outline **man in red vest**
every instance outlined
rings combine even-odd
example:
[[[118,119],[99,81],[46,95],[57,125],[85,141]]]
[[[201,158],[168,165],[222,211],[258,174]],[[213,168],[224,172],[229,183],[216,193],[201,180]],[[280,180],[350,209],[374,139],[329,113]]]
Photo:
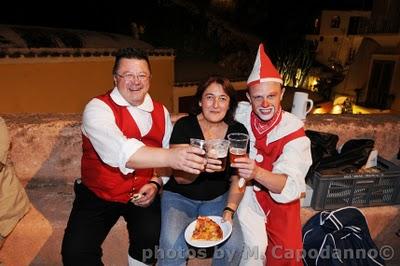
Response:
[[[246,194],[251,194],[244,198],[238,211],[239,219],[242,219],[245,241],[250,239],[247,244],[250,248],[254,245],[265,247],[268,236],[268,243],[265,254],[265,260],[261,262],[270,266],[293,265],[302,265],[302,241],[300,215],[300,196],[305,190],[305,177],[312,162],[309,139],[305,135],[302,121],[290,113],[283,111],[280,103],[284,93],[283,82],[278,72],[265,53],[262,43],[259,48],[255,64],[247,82],[249,88],[248,95],[250,103],[241,103],[237,111],[236,119],[246,125],[250,134],[250,158],[237,158],[231,167],[237,167],[239,176],[245,179],[248,184],[253,184],[250,189],[246,188]],[[252,223],[264,220],[266,232],[255,232],[253,228],[261,228],[254,226],[246,226],[246,220]],[[255,210],[249,218],[249,209]],[[264,244],[257,245],[257,241],[264,241]],[[251,265],[260,265],[260,259],[257,263]],[[257,212],[257,209],[262,211],[264,213]]]
[[[86,105],[83,115],[82,129],[83,151],[81,163],[81,178],[76,181],[74,187],[76,196],[65,232],[62,248],[63,265],[103,265],[101,245],[109,232],[121,215],[126,221],[129,237],[129,265],[142,265],[154,263],[160,232],[160,203],[159,192],[162,186],[162,179],[155,175],[153,168],[168,167],[198,174],[204,167],[206,160],[201,156],[204,152],[200,149],[191,147],[167,149],[172,128],[169,113],[163,105],[153,100],[148,93],[151,77],[151,70],[148,58],[144,52],[131,48],[124,48],[117,52],[113,69],[114,89],[93,99]],[[149,251],[152,251],[153,257],[148,258]]]

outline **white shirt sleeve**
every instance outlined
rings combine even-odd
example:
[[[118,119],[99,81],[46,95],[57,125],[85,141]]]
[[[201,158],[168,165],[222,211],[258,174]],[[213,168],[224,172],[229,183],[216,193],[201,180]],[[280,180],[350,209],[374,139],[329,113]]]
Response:
[[[285,186],[280,194],[270,192],[271,197],[276,201],[282,203],[287,203],[300,198],[301,193],[305,191],[306,188],[305,183],[305,177],[312,162],[310,146],[310,140],[304,136],[288,142],[284,147],[282,153],[273,165],[272,173],[286,174],[287,178]]]
[[[241,101],[238,104],[235,114],[235,120],[243,124],[247,129],[248,130],[250,129],[251,131],[250,122],[250,116],[252,109],[252,108],[249,102]]]
[[[88,137],[97,153],[103,162],[113,167],[118,167],[123,174],[133,173],[135,169],[127,168],[126,164],[131,156],[146,144],[134,138],[127,138],[115,123],[115,118],[112,110],[107,104],[100,100],[95,98],[90,101],[86,106],[83,114],[82,133]],[[147,96],[143,105],[144,108],[127,106],[127,110],[135,120],[138,128],[142,136],[146,135],[152,127],[151,111],[146,111],[150,105],[152,110],[152,102],[150,96]],[[165,130],[162,142],[162,147],[169,148],[169,141],[172,130],[172,125],[169,113],[167,109],[164,107]],[[121,97],[115,88],[112,94],[113,99],[123,105],[127,103]]]
[[[164,106],[165,122],[165,133],[162,142],[162,147],[165,148],[169,148],[169,143],[172,132],[173,126],[171,120],[169,111]]]
[[[250,102],[242,101],[238,103],[238,106],[235,115],[235,120],[243,124],[246,128],[248,132],[249,136],[249,158],[254,159],[257,153],[257,149],[255,147],[255,139],[254,135],[252,131],[251,124],[250,125],[251,119],[250,120],[252,109]]]
[[[167,109],[164,106],[165,120],[165,134],[163,139],[162,146],[164,148],[169,148],[169,143],[173,128],[173,124],[172,124],[170,115]],[[168,176],[160,176],[163,182],[163,184],[165,184],[169,181],[170,177]]]
[[[132,173],[135,169],[126,168],[126,163],[132,154],[133,154],[144,145],[142,142],[134,138],[128,139],[116,125],[114,115],[110,107],[102,101],[98,99],[92,99],[86,106],[83,113],[82,132],[86,137],[88,137],[97,153],[103,162],[113,167],[119,167],[121,172],[124,174]]]

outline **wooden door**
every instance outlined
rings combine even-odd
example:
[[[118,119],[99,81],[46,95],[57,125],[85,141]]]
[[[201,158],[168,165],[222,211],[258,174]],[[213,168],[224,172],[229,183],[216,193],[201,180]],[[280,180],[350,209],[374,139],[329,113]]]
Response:
[[[390,108],[390,103],[392,102],[390,96],[390,86],[392,81],[392,77],[394,69],[395,63],[394,61],[382,60],[373,60],[373,64],[370,77],[366,101],[366,106],[374,108],[385,109]]]

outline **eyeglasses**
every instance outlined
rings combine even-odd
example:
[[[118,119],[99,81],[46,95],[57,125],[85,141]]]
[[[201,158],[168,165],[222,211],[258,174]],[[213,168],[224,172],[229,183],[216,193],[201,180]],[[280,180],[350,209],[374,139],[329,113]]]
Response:
[[[216,96],[214,95],[207,94],[202,97],[202,99],[208,102],[212,102],[216,101],[221,102],[225,102],[229,101],[229,96],[225,95]]]
[[[150,75],[143,73],[138,74],[136,75],[132,73],[121,74],[117,73],[116,74],[117,76],[124,79],[126,81],[131,81],[135,79],[141,82],[147,81],[149,79]]]

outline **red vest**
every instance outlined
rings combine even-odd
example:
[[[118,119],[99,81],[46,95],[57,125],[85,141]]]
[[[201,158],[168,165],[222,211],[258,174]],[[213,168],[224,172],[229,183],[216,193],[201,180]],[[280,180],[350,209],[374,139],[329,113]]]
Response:
[[[256,192],[256,198],[267,216],[267,220],[266,229],[268,237],[268,244],[266,253],[267,263],[268,266],[276,266],[287,265],[285,266],[303,265],[301,260],[302,242],[302,236],[300,216],[300,201],[298,200],[285,204],[274,201],[266,188]],[[288,142],[305,135],[304,129],[301,128],[284,137],[266,145],[265,139],[257,140],[255,146],[258,152],[263,158],[262,162],[256,164],[269,171],[272,171],[274,163],[282,153],[284,147]]]
[[[149,182],[153,175],[153,169],[137,169],[132,173],[125,175],[120,172],[119,168],[110,166],[104,163],[98,155],[90,141],[87,137],[82,134],[82,143],[83,153],[81,163],[81,170],[82,182],[99,197],[106,200],[111,201],[126,203],[131,199],[132,195],[138,191],[145,184]],[[151,113],[152,121],[152,127],[146,136],[141,136],[140,131],[135,121],[130,114],[126,106],[118,106],[111,98],[110,93],[96,97],[108,105],[112,110],[114,114],[116,124],[122,132],[128,138],[135,138],[143,142],[146,146],[157,147],[162,147],[162,141],[165,131],[165,117],[163,105],[157,102],[153,101],[154,109]]]

